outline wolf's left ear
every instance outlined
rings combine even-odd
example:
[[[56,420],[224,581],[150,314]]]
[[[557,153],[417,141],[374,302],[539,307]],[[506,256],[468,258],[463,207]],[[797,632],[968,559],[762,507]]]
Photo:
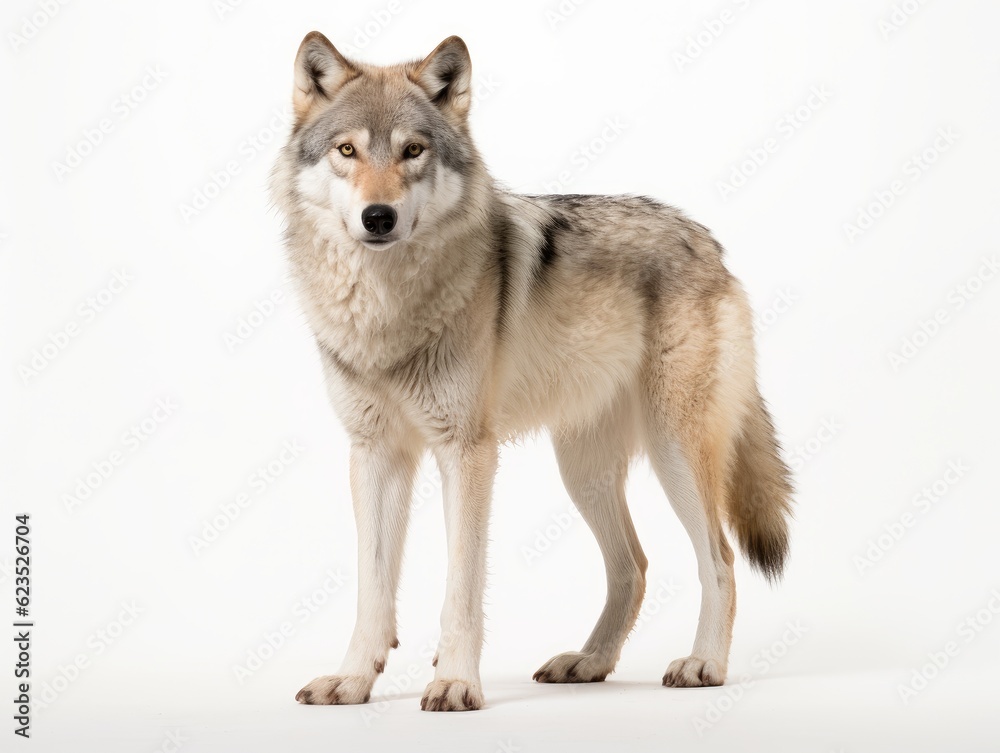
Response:
[[[339,87],[359,74],[358,70],[336,50],[332,43],[320,32],[312,31],[305,37],[300,45],[295,61],[293,105],[297,118],[301,119],[307,115],[314,106],[330,98]]]
[[[467,116],[471,105],[471,60],[467,46],[459,36],[451,36],[442,42],[434,51],[418,64],[410,75],[412,79],[426,91],[432,100],[445,114],[461,121]]]

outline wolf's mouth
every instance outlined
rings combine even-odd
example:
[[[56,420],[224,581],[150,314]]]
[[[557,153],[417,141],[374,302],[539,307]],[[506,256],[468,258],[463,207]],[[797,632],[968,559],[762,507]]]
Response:
[[[397,239],[372,238],[361,240],[363,245],[370,248],[384,248],[395,243]]]

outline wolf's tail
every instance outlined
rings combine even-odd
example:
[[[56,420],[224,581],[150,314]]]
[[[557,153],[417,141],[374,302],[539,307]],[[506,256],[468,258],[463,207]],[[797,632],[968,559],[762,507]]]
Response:
[[[772,420],[759,393],[755,390],[755,399],[743,420],[741,430],[735,442],[733,460],[728,480],[726,499],[728,521],[738,540],[741,549],[753,568],[760,572],[772,583],[781,578],[789,546],[788,522],[792,515],[791,498],[793,492],[789,469],[781,458]]]

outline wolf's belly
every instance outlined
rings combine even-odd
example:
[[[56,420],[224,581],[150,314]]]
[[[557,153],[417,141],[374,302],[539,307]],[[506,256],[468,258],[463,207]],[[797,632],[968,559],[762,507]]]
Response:
[[[498,402],[498,429],[508,435],[516,435],[547,427],[579,424],[590,420],[628,387],[634,384],[645,356],[645,318],[639,301],[632,297],[607,297],[602,301],[593,296],[564,298],[538,305],[511,328],[510,337],[506,338],[500,366]]]

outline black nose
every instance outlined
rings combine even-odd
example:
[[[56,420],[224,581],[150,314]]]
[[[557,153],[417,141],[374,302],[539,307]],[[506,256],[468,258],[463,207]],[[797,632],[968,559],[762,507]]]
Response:
[[[397,215],[394,209],[387,205],[379,204],[369,206],[362,211],[362,223],[366,230],[376,235],[383,235],[387,234],[394,228],[397,219]]]

